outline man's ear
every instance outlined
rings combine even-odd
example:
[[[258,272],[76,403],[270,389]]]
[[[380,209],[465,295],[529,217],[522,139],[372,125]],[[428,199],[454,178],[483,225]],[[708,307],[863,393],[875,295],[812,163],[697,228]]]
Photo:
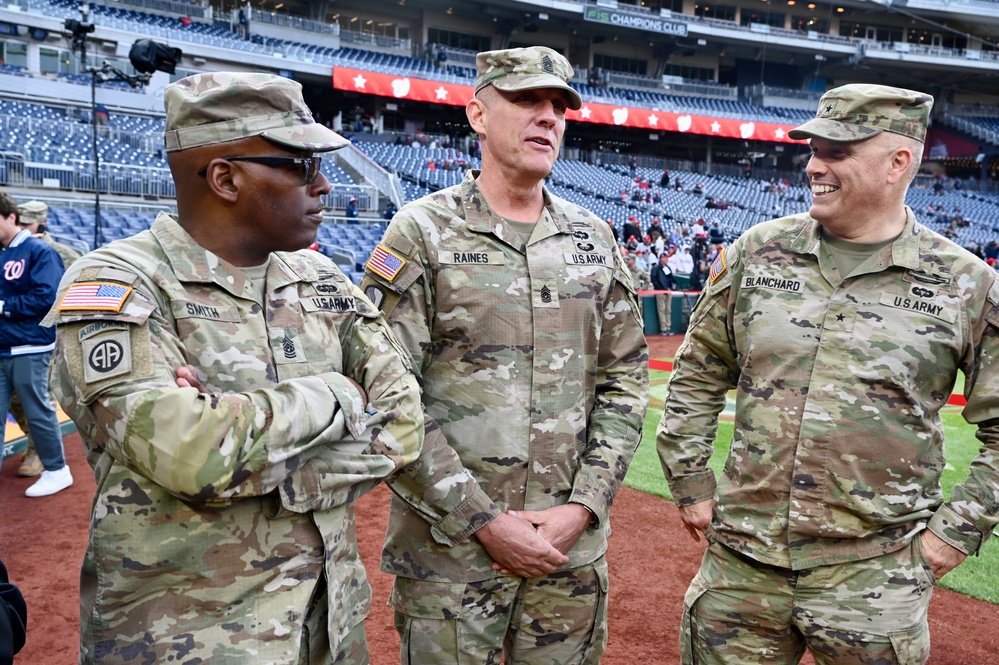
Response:
[[[485,125],[486,105],[479,99],[474,97],[466,104],[466,116],[470,126],[476,133],[481,135],[485,134]]]
[[[894,150],[889,166],[888,177],[888,182],[893,185],[907,174],[914,158],[912,150],[908,145],[902,145]]]
[[[226,201],[232,203],[236,201],[241,181],[241,172],[235,167],[233,163],[221,158],[215,158],[208,165],[205,177],[208,185],[214,194]]]

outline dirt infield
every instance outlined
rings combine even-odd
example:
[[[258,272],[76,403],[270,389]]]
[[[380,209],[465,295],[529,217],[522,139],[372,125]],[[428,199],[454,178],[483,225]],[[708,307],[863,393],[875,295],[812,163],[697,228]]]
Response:
[[[0,527],[0,556],[27,599],[29,613],[28,644],[14,662],[25,665],[69,665],[77,659],[79,569],[86,543],[88,521],[94,483],[77,434],[65,437],[67,456],[76,481],[73,487],[52,497],[28,500],[22,493],[32,480],[15,477],[19,458],[7,459],[0,473],[0,505],[4,506]],[[608,555],[611,578],[610,639],[604,665],[668,665],[676,662],[680,608],[685,588],[697,569],[703,545],[694,544],[680,526],[675,508],[664,500],[624,488],[610,513],[614,530]],[[934,642],[931,665],[989,665],[999,663],[999,607],[937,588],[929,610]],[[373,609],[366,626],[374,665],[398,663],[398,641],[386,603],[391,579],[377,570],[377,560],[387,520],[388,490],[381,486],[360,501],[357,508],[358,539],[374,591]],[[669,357],[678,338],[650,339],[654,357]]]

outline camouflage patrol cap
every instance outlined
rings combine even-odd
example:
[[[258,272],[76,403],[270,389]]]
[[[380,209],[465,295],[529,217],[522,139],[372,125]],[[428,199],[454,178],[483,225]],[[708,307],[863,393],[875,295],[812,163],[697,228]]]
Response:
[[[18,205],[17,210],[20,218],[20,222],[24,224],[30,224],[39,221],[47,221],[48,206],[44,202],[36,200],[32,200]]]
[[[538,46],[481,52],[476,55],[477,78],[475,85],[476,93],[489,84],[503,91],[515,91],[548,88],[564,89],[569,95],[569,109],[578,110],[582,105],[580,94],[567,83],[575,73],[566,58],[550,48]]]
[[[302,96],[302,86],[297,82],[273,74],[255,73],[212,72],[192,75],[167,86],[164,91],[164,103],[166,114],[165,142],[167,152],[171,152],[260,136],[290,149],[323,152],[339,149],[349,144],[348,140],[315,121]]]
[[[788,132],[790,138],[799,140],[816,137],[838,142],[846,142],[862,140],[886,131],[909,137],[924,143],[934,97],[928,94],[905,89],[873,84],[848,84],[828,91],[821,97],[815,118]]]

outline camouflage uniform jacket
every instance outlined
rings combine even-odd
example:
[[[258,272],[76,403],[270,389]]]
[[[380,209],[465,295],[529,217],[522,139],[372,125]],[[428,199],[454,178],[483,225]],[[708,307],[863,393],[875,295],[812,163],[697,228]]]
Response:
[[[643,270],[636,266],[633,268],[629,269],[632,279],[632,281],[636,291],[651,290],[651,281],[648,272]]]
[[[502,510],[541,510],[571,502],[586,505],[597,517],[569,553],[569,568],[592,562],[604,553],[609,532],[608,511],[639,442],[647,401],[647,350],[631,280],[605,222],[584,210],[544,192],[545,208],[526,248],[488,206],[470,173],[459,184],[407,205],[395,215],[382,243],[407,262],[391,281],[368,270],[362,286],[382,307],[399,340],[408,347],[421,380],[425,413],[439,424],[447,444],[430,452],[431,432],[420,460],[390,482],[395,494],[381,569],[404,577],[447,582],[475,581],[498,576],[486,551],[471,534]]]
[[[376,310],[333,264],[316,252],[272,253],[266,274],[264,303],[246,275],[199,246],[172,218],[161,213],[149,230],[86,255],[68,272],[47,323],[58,323],[54,382],[61,404],[78,426],[97,484],[81,584],[81,662],[246,661],[296,664],[310,662],[305,639],[328,635],[334,654],[341,639],[367,615],[371,594],[356,548],[352,499],[419,453],[424,425],[416,380],[408,370],[409,360]],[[107,293],[132,289],[120,308],[65,309],[62,297],[85,282],[105,284]],[[207,393],[175,386],[175,369],[183,364],[194,364]],[[312,603],[324,590],[317,585],[328,584],[328,606]],[[355,379],[368,394],[368,407],[347,377]]]
[[[864,559],[903,547],[911,535],[925,527],[965,553],[976,553],[999,520],[999,362],[999,284],[995,273],[973,255],[917,223],[909,208],[903,233],[843,279],[816,223],[806,213],[764,223],[747,230],[713,265],[707,287],[692,315],[690,331],[679,351],[658,433],[658,451],[671,491],[680,507],[718,497],[711,531],[721,542],[764,563],[797,569]],[[939,411],[948,401],[959,370],[966,375],[964,417],[976,426],[985,447],[947,503],[943,502],[940,478],[946,462]],[[729,389],[736,389],[735,432],[720,484],[706,464]]]

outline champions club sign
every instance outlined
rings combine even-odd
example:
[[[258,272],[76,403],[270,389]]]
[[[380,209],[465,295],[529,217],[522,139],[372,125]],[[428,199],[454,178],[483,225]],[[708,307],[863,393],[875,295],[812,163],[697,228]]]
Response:
[[[586,7],[584,13],[584,19],[588,21],[610,24],[616,26],[636,29],[678,37],[685,37],[689,34],[686,23],[668,21],[658,18],[641,16],[595,7]]]

